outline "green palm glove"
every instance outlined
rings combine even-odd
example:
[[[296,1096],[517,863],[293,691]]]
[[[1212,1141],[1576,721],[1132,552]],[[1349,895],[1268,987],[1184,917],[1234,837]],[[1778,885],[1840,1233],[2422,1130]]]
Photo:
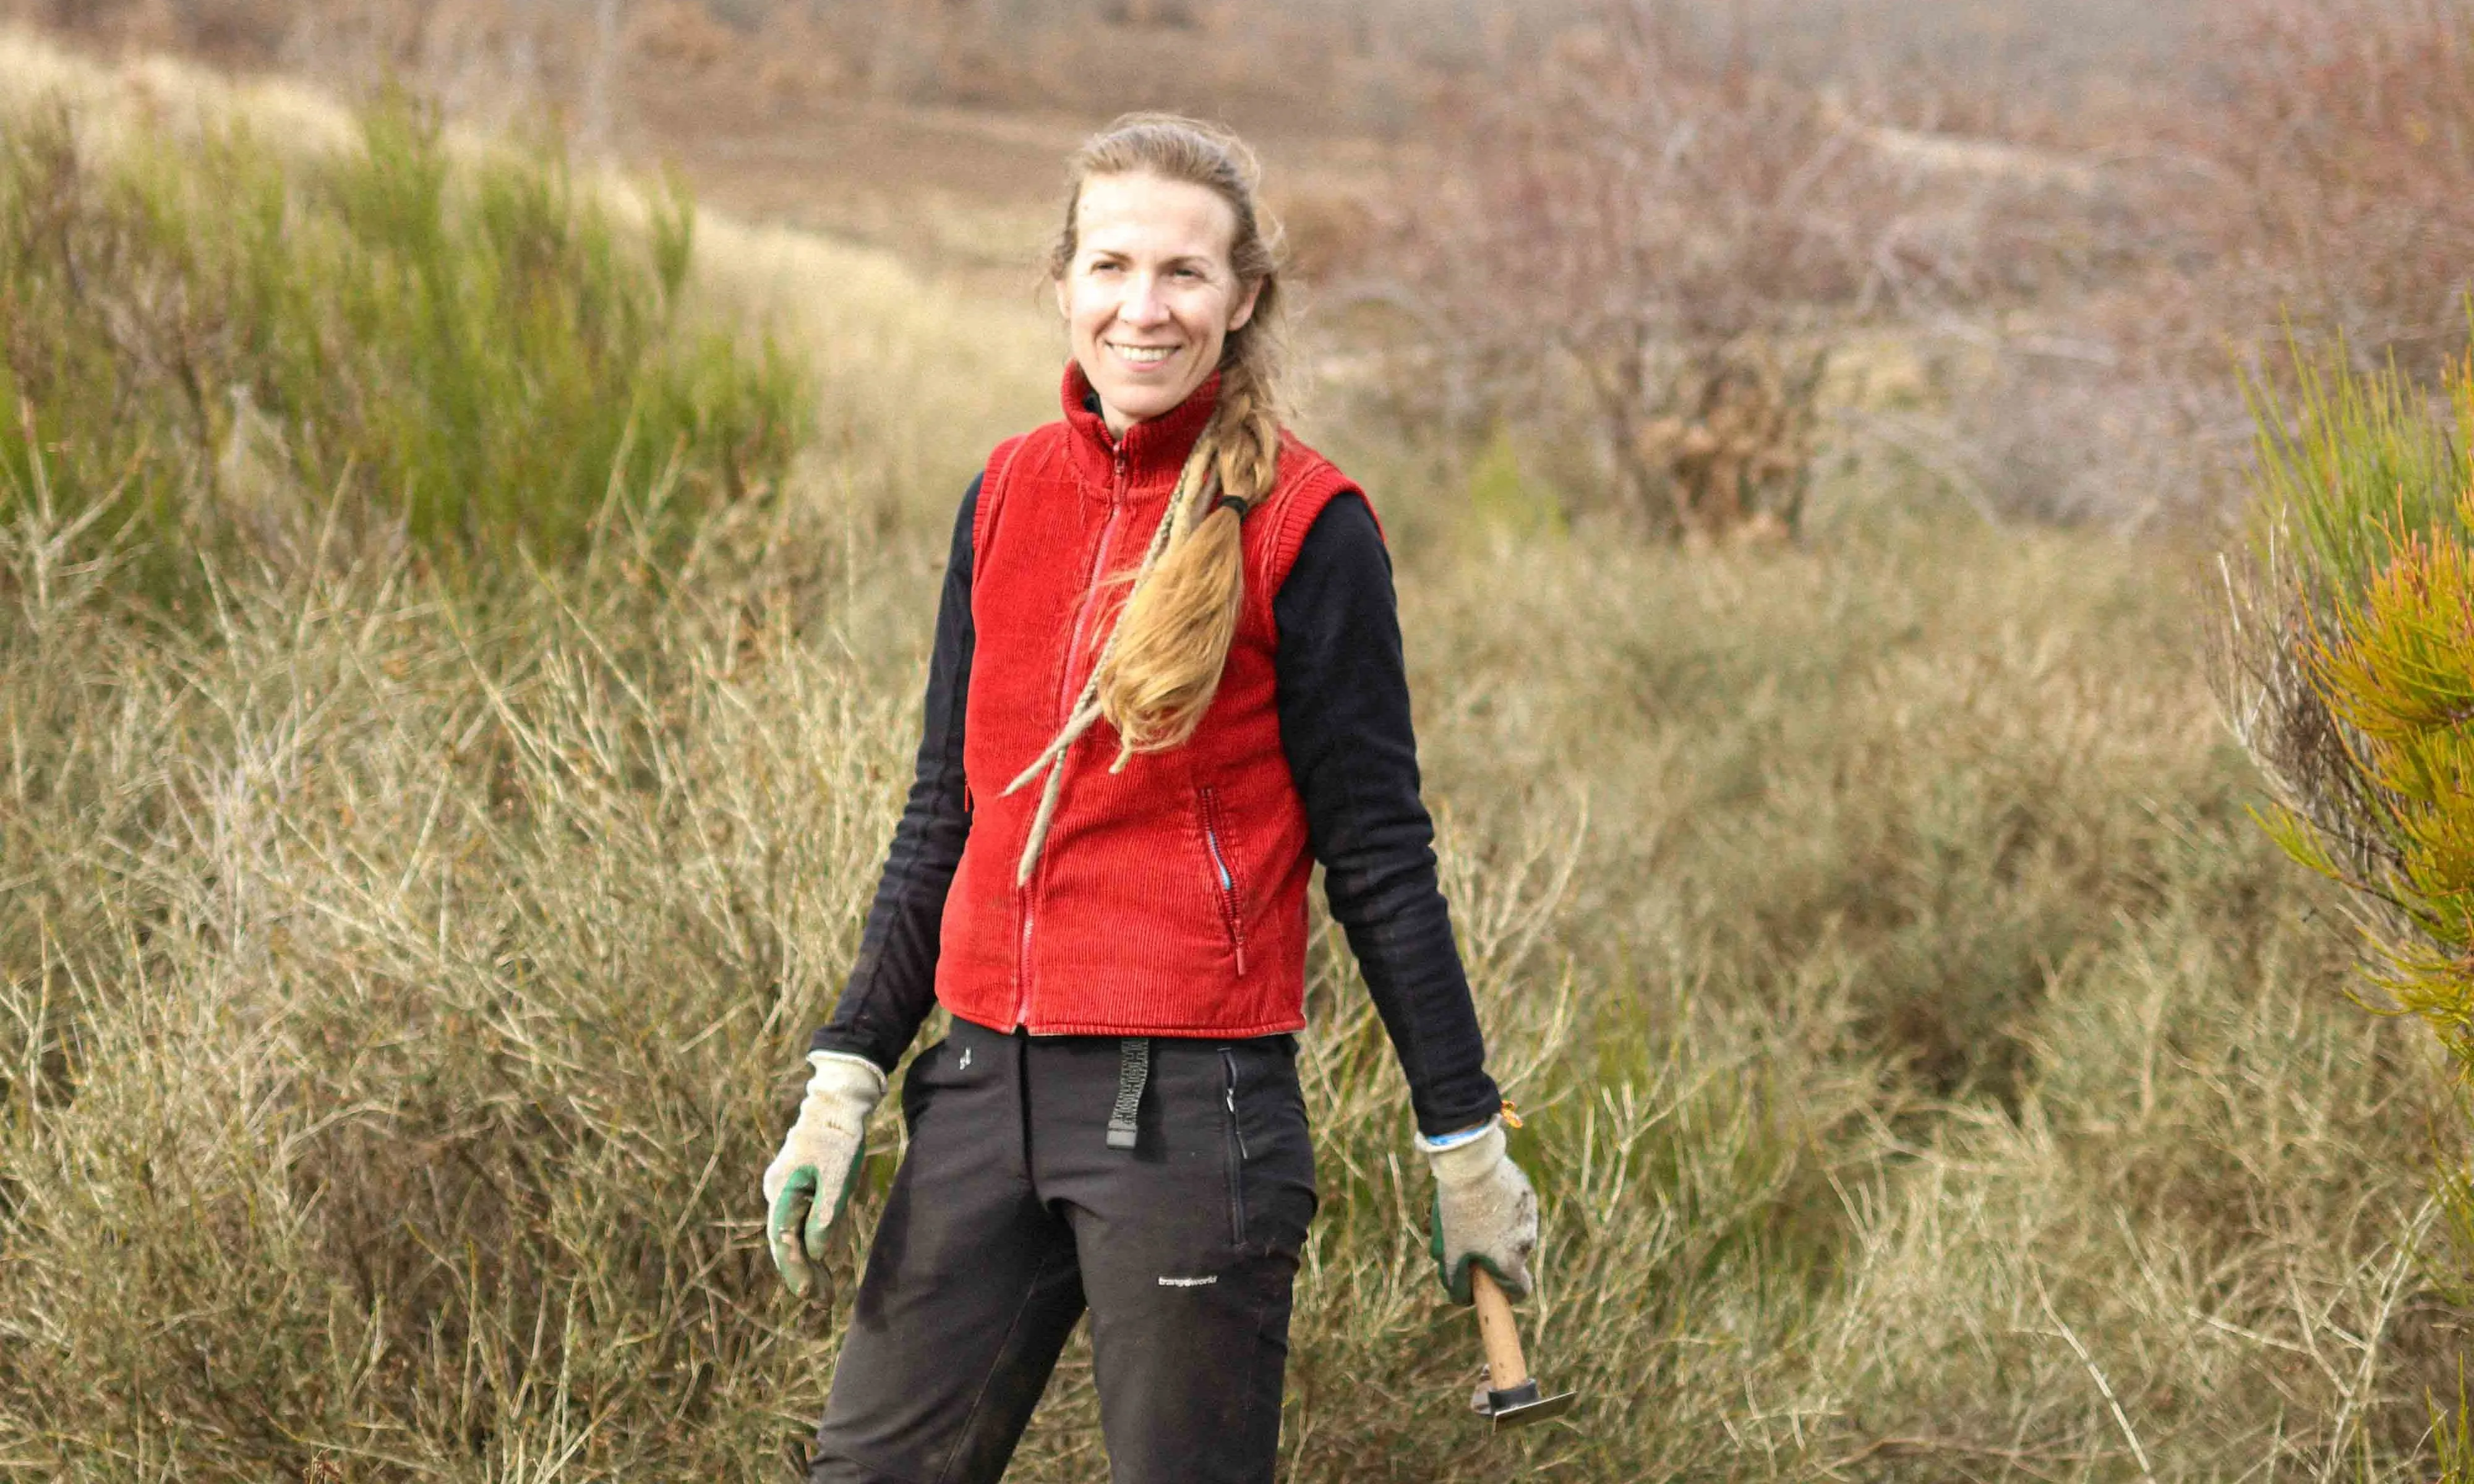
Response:
[[[1483,1265],[1513,1299],[1526,1298],[1532,1285],[1529,1264],[1540,1239],[1537,1197],[1527,1178],[1508,1156],[1502,1119],[1491,1119],[1478,1134],[1448,1137],[1440,1141],[1417,1138],[1437,1179],[1430,1248],[1442,1282],[1455,1304],[1472,1304],[1470,1266]]]
[[[885,1090],[885,1073],[864,1057],[817,1050],[808,1056],[813,1070],[795,1122],[762,1181],[767,1207],[767,1246],[774,1264],[793,1295],[805,1298],[814,1289],[813,1265],[822,1262],[827,1233],[846,1206],[863,1157],[866,1119]]]

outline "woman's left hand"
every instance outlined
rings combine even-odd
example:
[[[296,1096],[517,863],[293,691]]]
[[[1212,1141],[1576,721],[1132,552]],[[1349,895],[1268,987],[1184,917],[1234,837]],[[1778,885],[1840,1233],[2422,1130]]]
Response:
[[[1526,1297],[1533,1286],[1529,1265],[1539,1240],[1538,1203],[1529,1180],[1508,1155],[1505,1129],[1497,1117],[1477,1136],[1437,1147],[1419,1138],[1437,1181],[1431,1249],[1443,1286],[1456,1304],[1471,1304],[1470,1266],[1483,1265],[1514,1300]]]

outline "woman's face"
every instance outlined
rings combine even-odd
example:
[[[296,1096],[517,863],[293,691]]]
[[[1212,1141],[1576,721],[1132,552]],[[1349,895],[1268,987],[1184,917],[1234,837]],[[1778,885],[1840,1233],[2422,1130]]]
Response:
[[[1096,176],[1083,182],[1076,208],[1077,249],[1057,290],[1075,358],[1097,393],[1107,424],[1113,433],[1174,409],[1217,368],[1226,334],[1245,325],[1253,310],[1260,284],[1241,285],[1230,262],[1236,214],[1225,200],[1205,187],[1146,174]]]

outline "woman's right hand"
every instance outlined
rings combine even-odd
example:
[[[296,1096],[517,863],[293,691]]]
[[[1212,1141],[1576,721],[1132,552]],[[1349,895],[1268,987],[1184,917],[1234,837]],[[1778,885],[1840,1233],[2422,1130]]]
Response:
[[[864,1057],[816,1050],[808,1057],[813,1069],[797,1118],[762,1181],[767,1208],[767,1248],[776,1268],[793,1294],[805,1298],[814,1290],[813,1267],[822,1261],[827,1232],[847,1204],[864,1152],[865,1121],[886,1089],[885,1073]]]

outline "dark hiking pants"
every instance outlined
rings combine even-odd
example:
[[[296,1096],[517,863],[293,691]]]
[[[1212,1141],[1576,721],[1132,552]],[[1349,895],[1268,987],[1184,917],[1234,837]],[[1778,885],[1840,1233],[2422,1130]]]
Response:
[[[1000,1478],[1076,1321],[1090,1309],[1095,1376],[1113,1484],[1269,1484],[1273,1475],[1293,1279],[1315,1201],[1311,1147],[1288,1036],[1232,1041],[1153,1039],[1131,1150],[1106,1143],[1125,1061],[1119,1040],[1002,1034],[958,1018],[948,1039],[918,1057],[902,1096],[910,1142],[875,1236],[816,1441],[813,1484],[987,1484]]]

